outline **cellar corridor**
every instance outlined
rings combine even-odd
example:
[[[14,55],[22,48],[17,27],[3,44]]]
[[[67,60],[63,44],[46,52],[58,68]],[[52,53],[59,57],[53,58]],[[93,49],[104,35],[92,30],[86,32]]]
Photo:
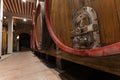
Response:
[[[120,80],[120,4],[120,0],[0,0],[0,80]]]

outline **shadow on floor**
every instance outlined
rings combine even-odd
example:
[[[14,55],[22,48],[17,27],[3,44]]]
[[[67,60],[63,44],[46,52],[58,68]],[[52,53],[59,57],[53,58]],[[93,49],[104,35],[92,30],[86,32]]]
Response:
[[[88,67],[77,64],[67,61],[63,60],[62,62],[63,66],[63,69],[65,72],[59,75],[62,77],[70,78],[68,79],[62,79],[65,80],[120,80],[120,76],[118,76],[108,73],[98,70],[93,69]]]
[[[62,70],[63,70],[61,74],[61,71],[59,75],[62,79],[63,80],[120,80],[120,76],[118,76],[108,73],[98,70],[97,70],[84,66],[74,63],[64,60],[62,60]],[[59,73],[59,71],[56,67],[56,58],[51,56],[47,56],[44,54],[39,54],[41,53],[36,54],[35,52],[35,55],[39,58],[40,58],[41,61],[41,58],[45,65],[46,65],[50,68],[52,68],[58,70]]]

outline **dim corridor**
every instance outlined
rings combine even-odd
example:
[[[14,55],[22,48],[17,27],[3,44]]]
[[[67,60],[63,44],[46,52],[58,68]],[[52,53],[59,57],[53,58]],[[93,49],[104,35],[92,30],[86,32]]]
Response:
[[[22,52],[16,53],[4,60],[0,61],[0,80],[61,80],[59,76],[58,77],[59,73],[54,70],[49,68],[43,64],[43,62],[33,55],[31,51],[30,51],[26,52]]]

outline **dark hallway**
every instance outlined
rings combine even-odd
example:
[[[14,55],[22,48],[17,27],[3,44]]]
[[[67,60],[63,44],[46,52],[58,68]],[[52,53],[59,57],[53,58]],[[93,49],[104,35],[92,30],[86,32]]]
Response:
[[[26,51],[30,49],[30,35],[26,33],[21,33],[19,36],[19,45],[20,51]]]

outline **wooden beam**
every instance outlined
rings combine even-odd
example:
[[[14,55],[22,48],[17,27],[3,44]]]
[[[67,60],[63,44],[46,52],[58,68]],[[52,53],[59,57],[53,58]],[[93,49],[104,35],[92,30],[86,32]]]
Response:
[[[14,2],[16,9],[16,13],[19,14],[20,14],[19,9],[19,3],[18,2],[19,0],[18,1],[16,0]]]
[[[11,4],[11,0],[7,1],[7,2],[12,12],[13,14],[14,12],[14,11]]]
[[[17,5],[16,7],[14,3],[15,1],[16,0],[11,0],[13,1],[9,0],[11,1],[11,5],[13,9],[14,13],[17,13]]]
[[[12,18],[16,19],[20,19],[21,20],[26,19],[24,18],[26,17],[21,17],[13,16]],[[25,18],[28,20],[32,21],[33,20],[29,18]]]
[[[26,15],[28,16],[21,14],[16,14],[8,12],[4,12],[4,15],[11,16],[23,17],[28,18],[32,18],[32,16],[30,15]]]
[[[22,4],[21,0],[19,0],[17,1],[19,9],[19,13],[22,14]]]
[[[4,0],[4,4],[5,4],[7,9],[10,11],[12,11],[9,5],[6,0]]]

